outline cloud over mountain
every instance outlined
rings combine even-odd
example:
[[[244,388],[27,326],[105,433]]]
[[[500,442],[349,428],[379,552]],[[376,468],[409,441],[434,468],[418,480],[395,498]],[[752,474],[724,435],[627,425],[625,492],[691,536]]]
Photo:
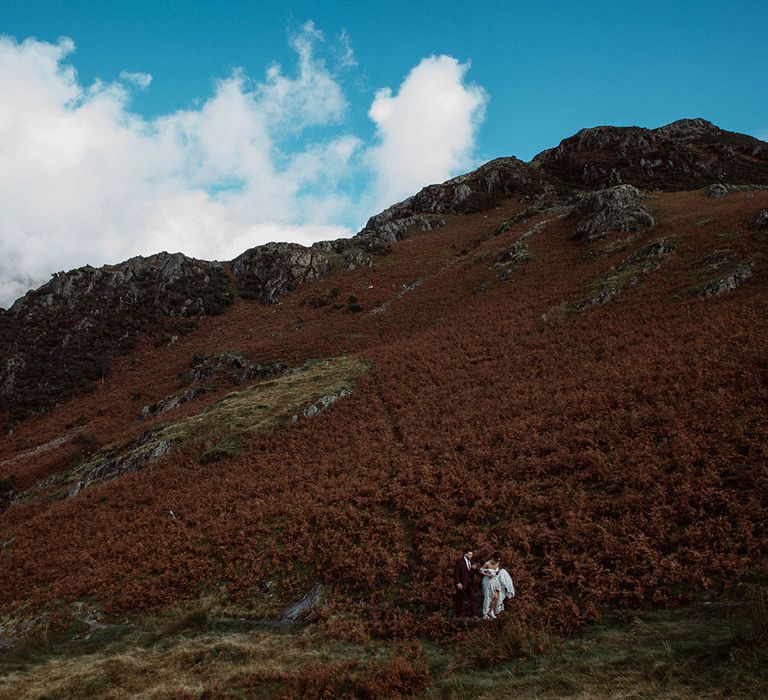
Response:
[[[378,180],[378,205],[384,206],[417,190],[425,184],[445,179],[449,174],[469,167],[477,128],[482,121],[487,95],[480,86],[464,84],[464,76],[470,65],[460,63],[454,58],[443,55],[423,59],[407,76],[396,95],[388,88],[379,89],[368,114],[376,124],[380,143],[369,152]]]
[[[55,271],[87,264],[98,265],[165,249],[210,259],[228,259],[252,246],[272,240],[311,241],[348,235],[378,204],[388,204],[430,182],[443,180],[470,164],[475,133],[486,97],[481,88],[463,84],[468,65],[446,56],[425,59],[411,71],[394,97],[388,88],[377,92],[369,113],[377,128],[376,141],[368,145],[344,127],[349,108],[340,78],[322,56],[328,42],[310,21],[290,40],[298,61],[293,73],[274,63],[259,82],[240,69],[216,82],[211,95],[198,106],[148,119],[131,110],[132,91],[151,89],[152,75],[139,72],[122,72],[118,81],[81,84],[71,59],[76,45],[66,38],[56,43],[0,37],[0,81],[4,92],[0,110],[0,303],[4,306]],[[331,48],[341,69],[356,64],[346,33]]]

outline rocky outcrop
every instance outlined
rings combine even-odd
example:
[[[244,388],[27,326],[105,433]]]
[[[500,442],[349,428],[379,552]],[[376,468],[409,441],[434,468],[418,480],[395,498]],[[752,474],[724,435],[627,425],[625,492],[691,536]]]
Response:
[[[502,199],[517,194],[532,196],[543,193],[551,189],[542,173],[514,157],[494,159],[476,170],[439,184],[427,186],[415,195],[392,206],[371,218],[361,233],[377,231],[387,223],[420,214],[470,213],[498,206]]]
[[[717,182],[708,187],[705,191],[706,195],[711,198],[722,198],[737,192],[749,192],[767,189],[768,185],[750,184],[742,185],[728,184]]]
[[[29,415],[46,410],[104,376],[114,355],[131,351],[138,334],[155,335],[159,344],[191,328],[198,317],[222,312],[236,295],[275,304],[284,294],[335,271],[374,265],[375,256],[390,253],[390,246],[417,230],[426,231],[445,224],[445,216],[490,209],[513,195],[532,205],[496,231],[501,235],[517,222],[552,208],[566,209],[576,197],[577,233],[592,241],[614,231],[645,231],[653,225],[653,217],[642,204],[637,188],[666,190],[693,189],[716,184],[713,194],[768,186],[768,144],[748,136],[727,132],[702,119],[687,119],[656,129],[602,126],[581,131],[526,163],[512,157],[498,158],[464,175],[433,185],[371,217],[364,228],[354,238],[320,242],[307,247],[292,243],[271,243],[249,249],[231,262],[231,276],[226,264],[191,259],[179,253],[161,253],[147,257],[138,256],[118,265],[56,273],[50,281],[18,300],[7,310],[0,310],[0,418],[9,427]],[[601,191],[579,198],[579,190]]]
[[[237,386],[247,382],[262,379],[279,373],[287,367],[280,361],[266,366],[252,362],[239,352],[230,351],[215,355],[207,355],[195,354],[192,359],[192,368],[180,374],[180,381],[189,387],[183,391],[172,394],[156,402],[144,406],[137,417],[145,419],[165,414],[198,397],[213,390],[226,386]]]
[[[145,431],[129,443],[114,447],[105,451],[96,459],[94,463],[79,472],[77,480],[70,483],[67,496],[72,497],[95,484],[105,481],[142,469],[148,462],[156,460],[169,453],[177,443],[177,440],[169,439],[155,440],[163,428],[157,427]]]
[[[768,209],[763,209],[755,216],[751,223],[753,227],[758,230],[763,230],[768,229]]]
[[[347,388],[342,388],[342,389],[322,397],[304,409],[303,414],[305,418],[310,418],[327,409],[340,399],[352,394],[351,390]]]
[[[521,237],[501,254],[496,264],[507,265],[518,264],[532,260],[532,254],[525,238]]]
[[[648,244],[629,256],[618,265],[610,269],[593,283],[588,297],[574,304],[574,308],[578,311],[582,311],[606,304],[624,291],[638,285],[644,276],[659,269],[667,256],[674,250],[674,246],[665,238]]]
[[[633,185],[617,185],[617,186],[585,194],[580,198],[571,215],[577,219],[575,235],[579,238],[584,238],[590,241],[601,239],[614,232],[635,232],[646,231],[653,227],[654,219],[648,210],[642,206],[643,194]]]
[[[355,236],[355,240],[368,246],[386,245],[406,239],[412,230],[429,231],[443,226],[447,223],[444,218],[437,216],[421,215],[419,216],[411,216],[386,222],[373,229],[365,229]]]
[[[606,126],[584,129],[564,140],[556,147],[539,153],[531,162],[551,178],[554,185],[559,187],[600,188],[627,183],[648,190],[681,190],[696,189],[718,182],[738,184],[768,184],[768,144],[752,137],[725,131],[704,119],[684,119],[656,129]]]
[[[269,243],[246,251],[232,261],[232,271],[237,279],[240,295],[246,298],[258,299],[268,304],[275,303],[281,296],[302,284],[319,279],[331,271],[330,258],[320,250],[309,248],[293,243]]]
[[[749,261],[741,264],[731,272],[720,277],[705,284],[700,292],[700,295],[706,297],[718,296],[724,293],[730,292],[735,290],[742,285],[745,280],[752,276],[755,266],[754,262]]]
[[[109,445],[70,467],[43,479],[27,490],[13,494],[11,506],[42,495],[46,498],[72,497],[96,484],[138,471],[180,447],[192,444],[200,447],[199,462],[210,464],[242,453],[247,439],[257,434],[273,430],[303,412],[308,417],[315,415],[351,393],[358,379],[370,370],[370,365],[364,361],[343,357],[308,361],[303,365],[225,395],[196,413],[178,420],[153,425],[131,439]],[[203,375],[203,381],[210,380],[212,375]]]
[[[705,193],[708,197],[713,198],[721,198],[727,196],[729,192],[725,185],[721,183],[715,183],[707,188]]]
[[[227,351],[216,355],[209,355],[195,354],[192,359],[191,368],[180,375],[181,381],[187,385],[203,385],[207,388],[215,388],[227,384],[235,386],[251,381],[265,378],[283,371],[286,367],[284,363],[280,362],[264,365],[253,362],[239,352],[233,351]]]
[[[143,420],[165,414],[173,410],[207,392],[207,389],[200,387],[194,387],[178,393],[170,395],[154,403],[143,406],[138,415],[139,418]]]
[[[96,268],[88,266],[56,274],[45,284],[16,301],[11,308],[0,314],[0,411],[5,410],[11,423],[51,407],[106,373],[112,356],[130,351],[140,334],[172,335],[181,333],[194,324],[194,319],[205,315],[221,313],[234,298],[235,290],[220,264],[192,259],[178,253],[163,253],[147,257],[135,257],[119,265]]]

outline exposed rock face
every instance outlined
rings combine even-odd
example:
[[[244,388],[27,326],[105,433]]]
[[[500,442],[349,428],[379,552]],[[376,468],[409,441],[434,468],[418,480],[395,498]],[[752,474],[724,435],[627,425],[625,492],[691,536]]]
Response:
[[[629,256],[621,263],[616,268],[617,271],[622,272],[630,271],[641,274],[657,270],[665,257],[675,249],[665,238],[648,244]]]
[[[404,218],[386,222],[373,229],[365,229],[356,235],[355,239],[367,245],[385,245],[400,241],[406,238],[410,230],[415,229],[422,231],[428,231],[446,225],[445,219],[437,216],[409,216]]]
[[[717,182],[706,189],[705,194],[711,198],[721,198],[737,192],[749,192],[767,189],[768,185],[754,184],[743,184],[739,185],[735,184]]]
[[[643,276],[655,271],[660,268],[665,258],[674,250],[674,246],[665,238],[648,244],[629,256],[618,265],[610,269],[593,283],[590,296],[576,303],[574,307],[578,312],[606,304],[622,292],[639,284]]]
[[[704,119],[684,119],[656,129],[604,126],[582,130],[561,142],[557,147],[538,154],[531,162],[562,185],[586,188],[599,188],[626,183],[645,189],[672,190],[696,189],[717,182],[740,184],[768,184],[768,144],[752,137],[725,131]]]
[[[498,205],[501,199],[516,194],[539,194],[551,189],[540,172],[514,157],[493,160],[474,171],[447,181],[441,184],[429,185],[413,196],[370,218],[363,232],[379,230],[386,223],[424,213],[438,214],[455,213],[467,213],[490,208]]]
[[[633,185],[618,185],[613,187],[588,193],[581,197],[572,214],[578,220],[575,235],[591,241],[601,239],[613,232],[633,232],[649,230],[654,224],[654,220],[650,213],[641,204],[644,195]]]
[[[16,301],[10,309],[0,314],[0,410],[5,409],[13,421],[38,411],[45,410],[106,373],[111,356],[129,351],[138,335],[145,333],[183,332],[193,318],[222,312],[234,297],[234,291],[220,264],[191,259],[183,255],[163,253],[147,257],[135,257],[119,265],[96,268],[88,266],[67,272],[56,273],[50,281]]]
[[[245,298],[256,298],[268,303],[274,303],[284,294],[304,283],[316,280],[330,272],[331,264],[328,256],[319,250],[302,246],[294,243],[269,243],[246,251],[232,261],[232,270],[238,281],[241,296]]]
[[[497,262],[504,265],[515,264],[526,262],[532,259],[532,255],[529,247],[525,239],[521,237],[522,238],[518,240],[502,253]]]
[[[343,388],[333,393],[322,397],[309,406],[303,411],[303,415],[308,418],[312,417],[331,406],[338,400],[352,394],[351,390],[347,388]]]
[[[716,183],[707,188],[706,193],[710,198],[720,198],[724,197],[728,195],[728,189],[721,183]]]
[[[176,443],[172,440],[162,440],[158,442],[152,440],[160,433],[161,427],[147,429],[130,443],[106,450],[96,462],[81,474],[79,480],[71,484],[67,495],[71,497],[95,484],[115,478],[141,469],[150,461],[158,459],[171,451]]]
[[[262,365],[252,362],[239,352],[229,351],[214,356],[193,355],[192,368],[180,375],[181,383],[191,386],[183,391],[170,395],[156,402],[143,406],[138,418],[145,419],[167,413],[203,394],[223,386],[236,386],[247,382],[265,378],[278,373],[286,368],[280,361],[270,365]]]
[[[183,391],[179,393],[168,396],[161,400],[144,406],[137,416],[142,420],[161,415],[173,410],[184,404],[205,393],[207,389],[200,387],[195,387]]]
[[[733,271],[721,277],[706,284],[700,294],[705,297],[718,296],[722,294],[736,290],[742,283],[752,275],[755,266],[754,262],[749,261],[740,265]]]
[[[191,369],[181,375],[180,379],[186,384],[213,386],[220,386],[226,383],[235,386],[278,373],[285,369],[285,364],[278,362],[268,365],[262,365],[251,361],[239,352],[233,351],[228,351],[220,354],[211,356],[199,355],[193,356]]]
[[[237,294],[274,304],[283,294],[334,271],[373,265],[374,256],[388,253],[391,245],[415,230],[428,230],[445,224],[445,214],[476,212],[497,206],[504,197],[519,196],[533,203],[517,220],[570,204],[575,190],[604,190],[581,198],[576,207],[578,234],[594,241],[613,231],[643,231],[653,226],[653,218],[641,203],[637,188],[668,190],[691,189],[717,184],[713,191],[719,193],[768,186],[768,144],[751,137],[725,131],[702,119],[687,119],[656,129],[605,126],[581,131],[526,163],[514,158],[498,158],[473,171],[439,184],[429,185],[415,195],[370,218],[365,228],[352,238],[318,243],[308,247],[290,243],[272,243],[247,250],[230,263],[236,280],[230,280],[222,264],[191,259],[179,253],[163,253],[97,269],[89,266],[54,275],[52,280],[15,302],[8,311],[0,310],[0,416],[10,424],[55,405],[107,372],[111,356],[130,350],[138,334],[179,334],[198,317],[222,312]],[[765,228],[765,217],[754,224]]]

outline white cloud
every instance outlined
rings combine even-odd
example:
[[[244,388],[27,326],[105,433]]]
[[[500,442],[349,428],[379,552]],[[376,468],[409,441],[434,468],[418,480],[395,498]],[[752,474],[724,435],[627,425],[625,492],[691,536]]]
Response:
[[[274,64],[260,82],[239,71],[216,82],[211,96],[197,106],[149,120],[131,111],[132,90],[150,87],[150,74],[123,71],[118,82],[80,83],[70,60],[75,44],[66,38],[56,44],[0,37],[0,303],[6,305],[57,270],[122,261],[134,255],[168,250],[208,259],[230,259],[249,247],[277,239],[305,243],[352,234],[351,225],[370,216],[374,200],[386,204],[432,181],[447,178],[469,163],[474,135],[486,96],[480,88],[462,85],[467,66],[445,56],[424,60],[409,74],[396,97],[387,91],[378,92],[370,113],[378,128],[379,140],[369,147],[339,126],[350,108],[338,79],[319,56],[323,37],[311,22],[290,40],[298,59],[294,75]],[[354,62],[348,37],[341,45],[348,69]],[[315,140],[304,138],[308,126]]]
[[[131,83],[140,89],[143,90],[147,89],[151,83],[153,78],[151,74],[140,72],[135,72],[123,71],[119,74],[121,79]]]
[[[460,63],[452,57],[441,55],[424,59],[407,75],[396,96],[389,87],[379,90],[368,114],[376,124],[380,144],[371,150],[370,157],[378,177],[377,194],[377,206],[383,206],[413,193],[426,184],[444,181],[461,169],[470,166],[476,131],[483,118],[487,95],[481,87],[464,83],[464,77],[469,65]]]
[[[340,69],[347,69],[356,67],[358,64],[352,48],[350,38],[345,28],[340,33],[337,38],[338,45],[336,50],[337,64]]]

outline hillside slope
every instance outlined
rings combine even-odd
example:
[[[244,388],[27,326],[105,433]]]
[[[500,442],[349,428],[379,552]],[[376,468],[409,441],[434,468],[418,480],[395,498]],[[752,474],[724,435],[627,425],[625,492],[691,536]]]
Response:
[[[0,445],[0,478],[5,478],[5,508],[0,517],[0,605],[3,610],[55,610],[76,600],[95,601],[112,613],[165,608],[207,593],[235,600],[260,600],[273,614],[320,582],[324,589],[320,619],[331,628],[354,623],[383,636],[452,635],[449,576],[457,548],[471,542],[483,553],[500,548],[519,588],[515,617],[526,624],[572,632],[614,606],[669,606],[730,585],[749,573],[764,572],[768,553],[768,400],[768,262],[766,144],[738,160],[736,187],[709,190],[653,186],[639,178],[590,194],[566,184],[568,168],[546,176],[552,156],[536,157],[534,166],[507,158],[424,192],[372,219],[360,236],[372,238],[364,264],[334,265],[296,287],[284,289],[272,304],[240,294],[168,343],[144,335],[85,393],[17,423]],[[275,420],[231,429],[232,417],[213,421],[224,406],[267,409]],[[82,487],[82,474],[96,463],[112,465]],[[153,440],[172,424],[174,437],[161,451]],[[152,448],[138,464],[123,459],[144,444]],[[341,255],[347,244],[332,242],[314,249]],[[414,216],[440,217],[439,227],[421,226]],[[325,366],[343,372],[318,383]],[[754,183],[742,170],[755,158]]]

